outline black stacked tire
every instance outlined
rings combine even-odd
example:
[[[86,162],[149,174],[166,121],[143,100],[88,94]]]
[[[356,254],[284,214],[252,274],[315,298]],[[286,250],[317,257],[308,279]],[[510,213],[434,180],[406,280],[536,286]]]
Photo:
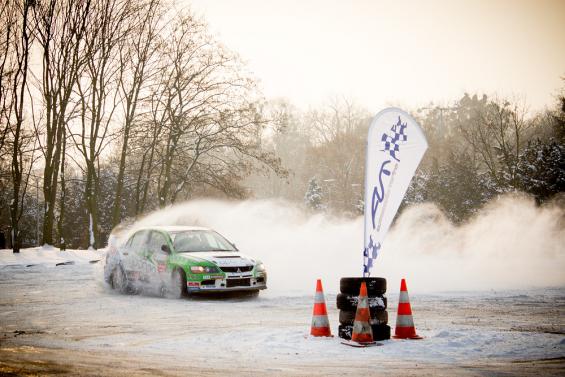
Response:
[[[379,341],[386,340],[390,339],[391,333],[391,329],[389,325],[372,325],[373,338],[375,341]],[[340,324],[338,328],[338,336],[343,339],[350,340],[351,338],[353,327],[352,325],[342,325]]]
[[[342,278],[340,281],[340,289],[341,293],[358,296],[360,289],[361,283],[364,282],[366,283],[368,295],[370,297],[375,297],[380,296],[386,293],[386,279],[378,277],[350,277],[348,278]]]
[[[386,279],[377,277],[361,278],[357,277],[343,278],[340,281],[340,289],[341,293],[337,295],[336,301],[337,307],[340,311],[339,317],[340,323],[338,330],[339,337],[349,340],[351,337],[356,311],[361,283],[365,282],[367,286],[368,296],[368,301],[370,312],[370,323],[372,328],[374,340],[378,341],[383,340],[390,339],[390,328],[388,325],[387,298],[383,295],[386,293]]]
[[[357,307],[358,301],[358,294],[354,296],[342,293],[339,293],[336,298],[337,304],[337,308],[342,310],[349,311],[355,311]],[[385,310],[387,307],[387,298],[383,295],[375,297],[368,296],[368,302],[371,313],[372,312],[380,310]]]
[[[371,314],[370,325],[384,325],[388,324],[388,312],[385,310],[381,310]],[[353,325],[355,319],[356,311],[348,311],[340,310],[339,316],[339,320],[340,324],[345,325]]]

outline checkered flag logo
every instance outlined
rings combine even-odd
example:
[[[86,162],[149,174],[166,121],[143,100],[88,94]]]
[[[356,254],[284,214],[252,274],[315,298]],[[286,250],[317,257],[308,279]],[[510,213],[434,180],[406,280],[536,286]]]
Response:
[[[382,136],[381,140],[383,143],[384,148],[383,151],[388,151],[390,155],[394,159],[399,162],[400,161],[397,157],[396,153],[400,150],[399,142],[407,142],[407,137],[406,133],[407,124],[401,122],[400,116],[397,123],[391,127],[392,136],[385,133]]]

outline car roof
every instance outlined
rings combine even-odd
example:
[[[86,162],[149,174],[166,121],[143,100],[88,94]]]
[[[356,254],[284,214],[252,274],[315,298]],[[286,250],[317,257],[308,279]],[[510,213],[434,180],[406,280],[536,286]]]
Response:
[[[158,230],[166,232],[181,232],[189,230],[211,230],[210,228],[206,228],[201,226],[176,225],[175,225],[168,225],[164,226],[155,226],[145,227],[141,229],[150,230]]]
[[[171,233],[198,230],[212,230],[212,229],[199,226],[176,225],[172,225],[160,226],[156,225],[154,226],[146,226],[136,227],[130,230],[122,236],[119,237],[127,240],[131,238],[135,234],[140,231],[145,230],[158,230],[158,231]]]
[[[169,225],[165,226],[155,226],[149,227],[146,229],[159,230],[167,232],[181,232],[189,230],[210,230],[212,229],[201,226],[176,225]]]
[[[196,230],[211,230],[210,228],[193,226],[176,225],[173,225],[169,226],[154,226],[138,228],[137,230],[155,230],[169,232],[193,231]]]

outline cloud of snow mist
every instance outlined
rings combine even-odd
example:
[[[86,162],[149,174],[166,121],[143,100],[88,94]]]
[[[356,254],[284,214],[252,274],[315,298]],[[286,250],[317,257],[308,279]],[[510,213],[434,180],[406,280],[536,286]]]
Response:
[[[402,277],[407,278],[409,291],[439,291],[507,289],[565,285],[565,210],[557,207],[538,207],[528,198],[512,196],[493,201],[467,223],[457,226],[449,222],[434,204],[417,205],[405,210],[389,232],[373,271],[373,275],[388,278],[390,292],[396,292]],[[176,205],[153,213],[137,222],[134,226],[165,225],[195,225],[211,227],[236,244],[242,252],[263,261],[268,269],[269,294],[288,295],[310,293],[315,289],[315,278],[322,278],[326,292],[337,293],[339,289],[339,278],[346,276],[361,276],[363,225],[361,217],[353,220],[329,218],[321,214],[312,215],[285,201],[253,201],[231,202],[208,200],[198,200]]]

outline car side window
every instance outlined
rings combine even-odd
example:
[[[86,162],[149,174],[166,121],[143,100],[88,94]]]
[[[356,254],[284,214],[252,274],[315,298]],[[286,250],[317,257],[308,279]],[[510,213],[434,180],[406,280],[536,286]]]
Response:
[[[147,232],[145,231],[138,231],[133,237],[130,248],[133,250],[137,251],[141,251],[141,249],[143,249],[145,238],[146,240]]]
[[[154,231],[152,232],[151,233],[151,237],[149,243],[149,249],[154,253],[164,253],[161,249],[162,245],[163,245],[167,244],[166,239],[161,233]]]
[[[136,236],[137,238],[137,233],[136,233],[131,236],[126,245],[126,246],[128,249],[132,249],[134,247]]]
[[[135,234],[131,236],[130,237],[127,242],[126,241],[125,247],[130,248],[131,248],[135,235]]]

